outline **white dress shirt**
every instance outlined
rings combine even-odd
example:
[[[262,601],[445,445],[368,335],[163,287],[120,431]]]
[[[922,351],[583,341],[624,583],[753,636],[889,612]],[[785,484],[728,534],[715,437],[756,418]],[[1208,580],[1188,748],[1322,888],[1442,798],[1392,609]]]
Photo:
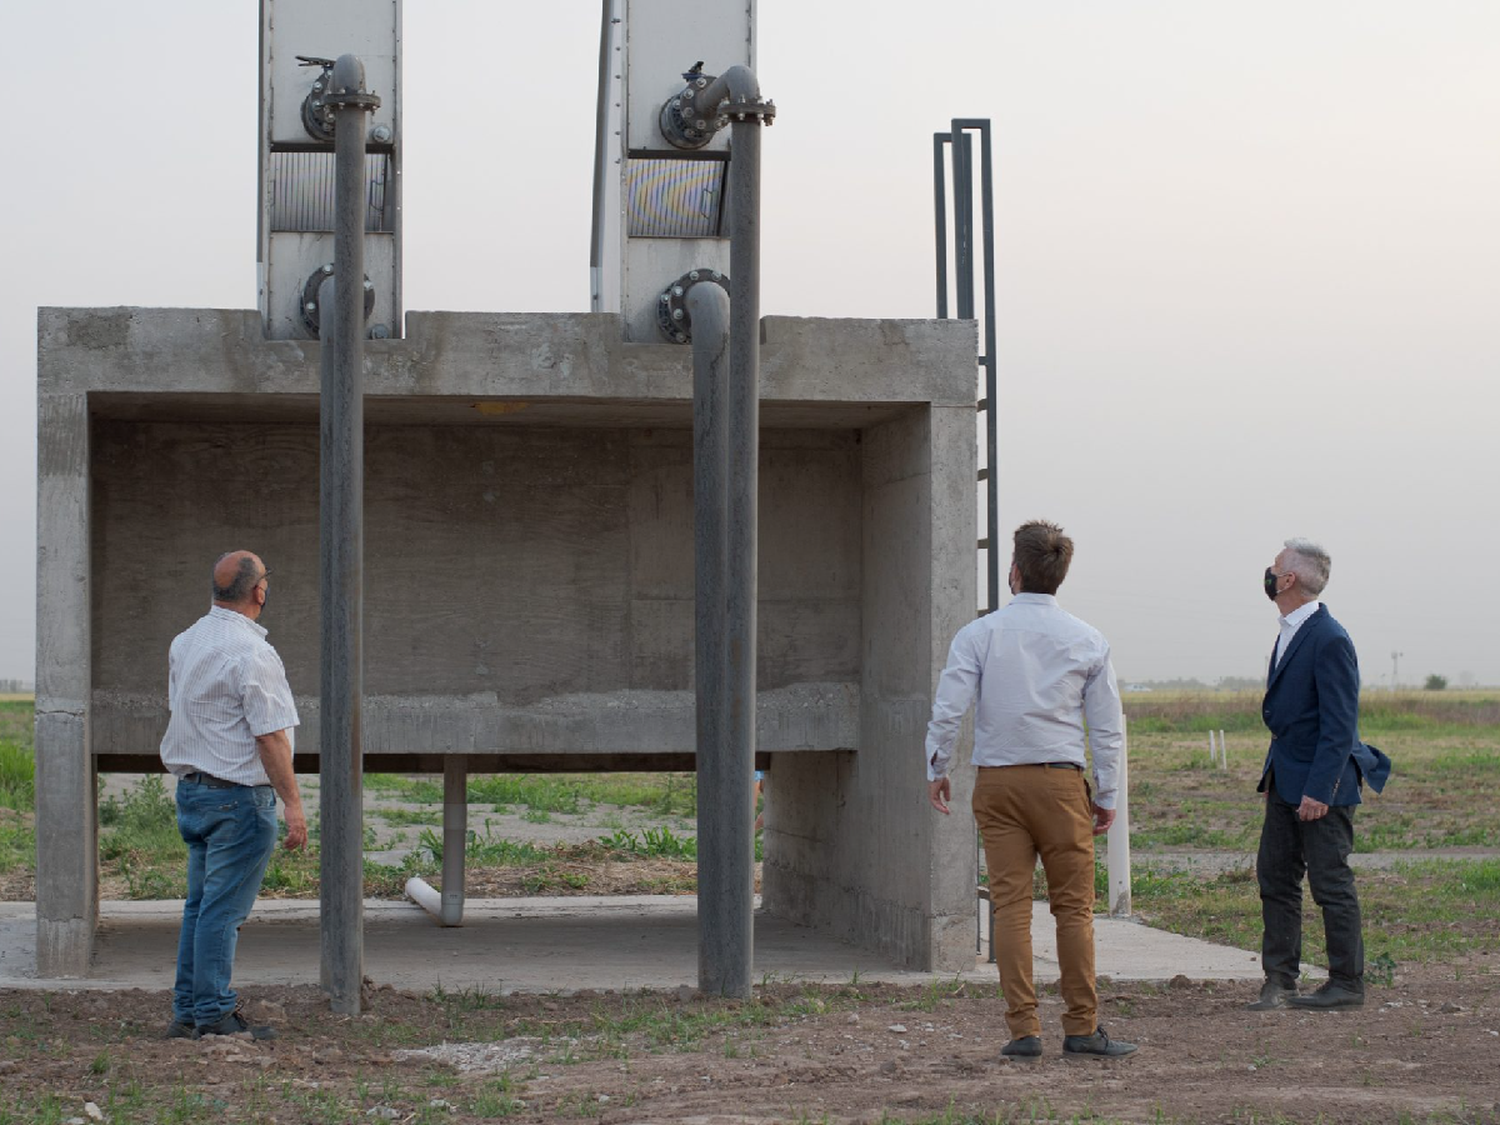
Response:
[[[171,719],[159,753],[165,766],[178,777],[197,770],[244,786],[270,784],[257,751],[255,737],[286,729],[290,742],[299,720],[280,656],[265,639],[267,630],[237,611],[216,606],[175,639],[170,647],[169,700]]]
[[[1122,738],[1121,705],[1107,642],[1099,631],[1061,609],[1053,595],[1022,593],[1002,608],[967,625],[956,636],[938,686],[925,744],[929,781],[946,776],[964,715],[977,695],[973,761],[976,766],[1005,766],[1066,761],[1085,768],[1085,742],[1092,749],[1095,803],[1108,810],[1115,806]]]
[[[1275,663],[1273,667],[1278,666],[1283,655],[1287,650],[1300,627],[1321,607],[1321,601],[1315,600],[1305,604],[1285,615],[1279,617],[1280,631],[1275,650]]]

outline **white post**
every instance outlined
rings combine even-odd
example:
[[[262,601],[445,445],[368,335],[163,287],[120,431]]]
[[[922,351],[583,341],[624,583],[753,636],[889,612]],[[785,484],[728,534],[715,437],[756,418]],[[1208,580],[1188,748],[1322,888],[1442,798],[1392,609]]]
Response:
[[[1217,753],[1214,730],[1209,730],[1209,755],[1211,768],[1217,763]]]
[[[1227,770],[1228,766],[1227,757],[1227,742],[1225,732],[1221,729],[1219,732],[1219,764],[1221,769]]]
[[[1128,733],[1125,718],[1121,717],[1122,743],[1119,768],[1116,816],[1107,833],[1108,861],[1109,910],[1111,916],[1128,917],[1131,913],[1131,866],[1129,816]]]

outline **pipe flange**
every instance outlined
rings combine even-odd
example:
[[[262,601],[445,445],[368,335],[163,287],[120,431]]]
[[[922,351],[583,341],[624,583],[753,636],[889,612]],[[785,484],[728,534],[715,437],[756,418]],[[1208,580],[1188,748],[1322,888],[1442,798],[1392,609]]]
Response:
[[[686,303],[687,292],[696,284],[703,283],[717,284],[730,294],[729,277],[717,270],[705,269],[695,269],[682,276],[659,295],[657,306],[657,320],[659,329],[668,341],[679,344],[689,344],[691,340],[691,322]]]
[[[319,302],[319,293],[322,283],[335,275],[334,265],[330,263],[321,267],[310,275],[303,287],[300,310],[302,322],[314,338],[319,337],[321,320]],[[375,303],[375,288],[369,276],[364,275],[364,319],[368,320],[373,311]]]
[[[774,101],[757,98],[751,101],[739,102],[724,102],[720,107],[720,113],[724,118],[740,122],[753,121],[768,126],[773,125],[776,112]]]
[[[329,90],[323,100],[325,105],[334,109],[345,108],[359,108],[369,112],[379,108],[381,104],[380,96],[361,90],[352,90],[345,88]]]
[[[692,72],[683,75],[688,84],[662,106],[659,116],[660,131],[669,144],[681,149],[692,150],[706,146],[717,131],[728,124],[728,119],[722,112],[710,108],[706,114],[697,112],[699,95],[715,80],[715,76]]]
[[[335,60],[318,57],[297,55],[299,65],[306,67],[316,66],[321,68],[321,72],[315,80],[311,89],[304,99],[301,109],[301,118],[305,131],[315,140],[322,142],[334,141],[335,121],[334,107],[326,100],[332,85],[332,70]]]

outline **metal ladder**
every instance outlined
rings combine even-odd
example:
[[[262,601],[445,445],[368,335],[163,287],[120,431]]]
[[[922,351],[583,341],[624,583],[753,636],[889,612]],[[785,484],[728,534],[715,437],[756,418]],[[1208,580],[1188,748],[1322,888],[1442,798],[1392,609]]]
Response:
[[[933,134],[937,319],[949,318],[948,244],[951,237],[954,249],[954,286],[958,319],[976,319],[974,251],[976,224],[974,193],[975,170],[972,135],[977,132],[980,139],[979,172],[980,186],[979,232],[982,239],[983,339],[977,363],[983,391],[977,398],[977,410],[984,422],[983,461],[977,468],[977,481],[987,486],[984,518],[976,550],[982,554],[986,578],[985,601],[978,611],[985,614],[998,608],[1000,592],[1000,551],[994,548],[998,527],[997,454],[997,405],[994,224],[991,130],[989,119],[954,118],[949,131]],[[982,910],[989,902],[988,887],[977,888],[981,911],[976,911],[976,951],[984,949]],[[949,189],[946,172],[952,163],[952,228],[948,220]],[[980,842],[976,832],[976,871],[978,866]],[[994,962],[992,932],[988,960]]]

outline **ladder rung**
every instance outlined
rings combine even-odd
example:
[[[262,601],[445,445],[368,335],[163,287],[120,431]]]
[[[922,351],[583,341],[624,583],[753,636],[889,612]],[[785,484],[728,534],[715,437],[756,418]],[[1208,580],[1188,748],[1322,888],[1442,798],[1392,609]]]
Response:
[[[987,550],[989,545],[989,539],[987,538],[982,538],[977,541],[977,549]]]
[[[985,412],[988,408],[988,401],[987,397],[978,400],[976,406],[976,412]]]
[[[977,479],[980,481],[984,481],[988,479],[989,473],[988,468],[978,468]]]

